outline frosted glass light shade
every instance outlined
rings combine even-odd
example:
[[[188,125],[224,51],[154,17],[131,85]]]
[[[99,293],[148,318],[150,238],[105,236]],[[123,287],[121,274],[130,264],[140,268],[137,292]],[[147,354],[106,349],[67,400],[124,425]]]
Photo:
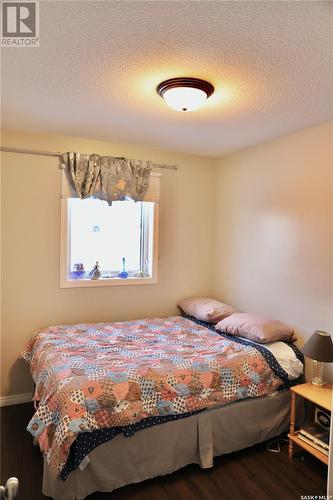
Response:
[[[204,103],[214,91],[213,85],[209,82],[197,78],[187,77],[180,77],[178,78],[173,78],[162,82],[157,86],[156,91],[166,102],[172,109],[183,112],[192,111],[197,109],[204,104]]]
[[[183,112],[196,110],[205,102],[207,98],[207,94],[203,90],[195,88],[189,87],[174,87],[164,92],[163,97],[164,99],[170,107],[178,111],[183,111]]]

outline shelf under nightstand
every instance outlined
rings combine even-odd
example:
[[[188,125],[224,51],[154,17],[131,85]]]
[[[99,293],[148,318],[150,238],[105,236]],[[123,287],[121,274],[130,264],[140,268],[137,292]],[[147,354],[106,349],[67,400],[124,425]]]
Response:
[[[298,435],[299,431],[295,430],[296,402],[296,397],[297,395],[326,410],[331,412],[332,408],[332,384],[326,384],[322,386],[316,386],[310,383],[306,383],[295,386],[291,388],[291,403],[290,426],[290,431],[288,435],[289,441],[289,458],[293,458],[293,450],[294,444],[296,444],[313,455],[327,465],[328,465],[328,456],[324,453],[308,444],[299,438]]]

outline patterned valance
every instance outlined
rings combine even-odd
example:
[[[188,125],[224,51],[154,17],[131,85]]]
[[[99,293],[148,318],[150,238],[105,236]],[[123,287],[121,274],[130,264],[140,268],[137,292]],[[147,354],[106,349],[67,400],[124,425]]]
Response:
[[[70,184],[71,192],[73,197],[85,198],[94,197],[106,201],[111,205],[112,201],[123,200],[126,198],[130,198],[135,201],[140,201],[144,199],[149,186],[152,165],[149,161],[136,160],[93,154],[89,155],[71,152],[67,152],[59,157],[60,163],[60,168],[64,169],[68,183]]]

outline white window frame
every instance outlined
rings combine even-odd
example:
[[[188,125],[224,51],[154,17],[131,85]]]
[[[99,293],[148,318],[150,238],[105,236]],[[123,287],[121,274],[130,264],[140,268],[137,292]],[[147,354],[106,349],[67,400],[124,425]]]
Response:
[[[153,237],[151,246],[147,253],[152,252],[152,271],[151,276],[139,278],[137,277],[129,277],[125,279],[119,278],[101,278],[97,280],[85,279],[72,279],[68,276],[69,262],[69,207],[68,198],[62,198],[61,201],[60,239],[60,288],[74,288],[97,287],[145,285],[158,283],[158,241],[159,219],[159,203],[154,203],[153,232]],[[144,231],[142,237],[148,237],[148,232]],[[148,256],[142,254],[143,259]],[[141,245],[144,243],[141,240]],[[147,251],[147,245],[145,247]]]

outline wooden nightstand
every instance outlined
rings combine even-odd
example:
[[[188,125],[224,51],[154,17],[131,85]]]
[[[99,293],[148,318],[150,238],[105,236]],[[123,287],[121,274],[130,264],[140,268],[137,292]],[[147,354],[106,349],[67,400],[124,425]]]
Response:
[[[322,386],[317,386],[310,383],[306,383],[292,387],[291,388],[291,403],[290,426],[290,431],[288,435],[289,441],[289,458],[293,458],[293,449],[294,443],[301,447],[319,459],[327,465],[328,463],[328,458],[325,454],[301,440],[298,436],[298,431],[295,430],[296,402],[296,394],[327,411],[331,412],[332,408],[332,384],[326,384]]]

